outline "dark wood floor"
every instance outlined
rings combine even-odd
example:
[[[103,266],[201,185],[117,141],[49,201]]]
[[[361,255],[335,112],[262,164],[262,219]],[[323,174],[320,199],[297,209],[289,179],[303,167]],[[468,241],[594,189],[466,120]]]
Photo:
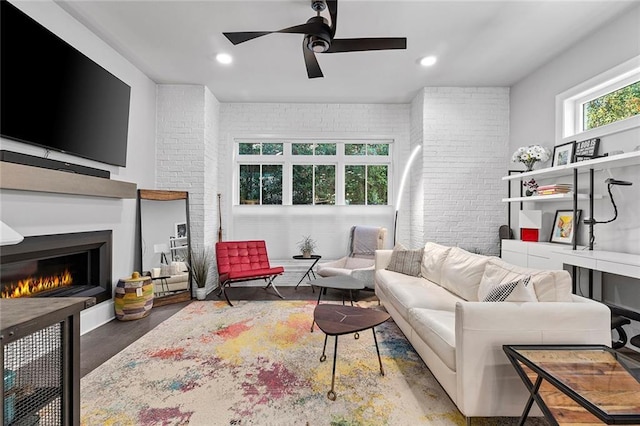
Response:
[[[150,315],[139,320],[131,321],[120,321],[114,320],[86,334],[81,337],[81,376],[85,375],[93,370],[164,321],[191,302],[182,302],[174,304],[154,307]],[[261,287],[240,287],[228,289],[228,293],[232,302],[236,300],[280,300],[271,289],[266,291]],[[318,290],[313,293],[311,287],[302,285],[297,290],[291,286],[279,286],[278,290],[288,300],[317,300]],[[322,300],[342,300],[342,292],[329,289],[327,294],[322,296]],[[378,300],[372,291],[364,290],[359,292],[358,298],[362,300]],[[219,300],[214,291],[206,298],[210,300]]]

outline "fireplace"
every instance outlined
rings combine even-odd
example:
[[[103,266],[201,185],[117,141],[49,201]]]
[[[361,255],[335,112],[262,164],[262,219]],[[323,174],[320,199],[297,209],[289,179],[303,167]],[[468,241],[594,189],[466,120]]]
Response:
[[[0,253],[0,292],[2,298],[31,297],[95,297],[97,304],[112,297],[111,282],[112,231],[94,231],[92,232],[73,233],[27,237],[17,245],[3,247]]]

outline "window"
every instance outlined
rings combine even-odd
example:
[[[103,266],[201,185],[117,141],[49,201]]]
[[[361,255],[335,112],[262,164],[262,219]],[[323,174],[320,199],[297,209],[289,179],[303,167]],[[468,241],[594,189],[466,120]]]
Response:
[[[345,165],[345,203],[352,205],[386,205],[388,200],[387,198],[388,178],[388,167],[385,165]]]
[[[240,204],[282,204],[282,165],[240,165],[239,181],[240,197]]]
[[[640,55],[561,94],[556,97],[557,129],[557,141],[566,141],[577,139],[581,140],[611,134],[640,126]]]
[[[387,142],[314,141],[266,142],[240,141],[237,145],[236,155],[238,204],[249,205],[388,205],[390,182],[389,182],[391,159],[390,150],[391,144]]]
[[[626,119],[636,115],[640,114],[640,80],[636,82],[619,89],[598,97],[582,104],[582,130],[585,131]]]

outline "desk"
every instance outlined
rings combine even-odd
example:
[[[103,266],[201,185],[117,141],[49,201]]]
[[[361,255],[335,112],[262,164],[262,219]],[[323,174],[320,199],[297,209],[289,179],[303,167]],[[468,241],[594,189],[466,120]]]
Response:
[[[592,250],[559,250],[554,252],[560,261],[568,265],[590,269],[596,271],[611,273],[631,278],[640,279],[640,255],[606,251]]]
[[[305,273],[301,278],[295,287],[296,290],[300,284],[306,276],[311,281],[311,274],[313,275],[313,279],[316,279],[315,272],[314,274],[313,268],[321,258],[323,256],[317,255],[312,255],[309,257],[305,257],[302,255],[294,255],[293,258],[295,260],[309,260],[309,261],[313,260],[313,263],[309,267]]]
[[[524,408],[519,424],[523,426],[534,400],[540,408],[551,425],[566,424],[597,424],[601,422],[608,424],[637,424],[640,420],[640,362],[620,354],[608,347],[599,345],[504,345],[503,349],[508,358],[531,393],[530,397]]]

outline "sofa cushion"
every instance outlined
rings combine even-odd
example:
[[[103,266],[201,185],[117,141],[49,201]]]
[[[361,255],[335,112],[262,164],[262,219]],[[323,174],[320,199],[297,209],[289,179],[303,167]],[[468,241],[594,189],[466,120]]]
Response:
[[[417,335],[436,353],[449,369],[456,371],[455,340],[455,312],[416,308],[409,309],[409,316],[408,321]]]
[[[414,250],[410,250],[401,244],[397,244],[393,250],[389,264],[385,269],[392,271],[397,272],[416,277],[420,275],[421,269],[421,265],[423,254],[423,248]]]
[[[488,263],[482,280],[487,280],[493,282],[507,282],[516,280],[524,276],[530,275],[534,290],[538,301],[543,302],[569,302],[573,301],[572,294],[572,285],[571,278],[568,272],[563,270],[541,270],[516,266],[503,261],[497,258],[492,258]]]
[[[423,252],[423,257],[421,267],[421,276],[437,284],[440,284],[441,278],[441,272],[443,264],[451,248],[430,242],[427,242],[424,247]]]
[[[456,302],[461,301],[462,299],[443,288],[423,278],[407,276],[408,275],[386,270],[376,270],[376,278],[377,288],[385,294],[387,298],[406,320],[408,309],[414,307],[440,310],[455,311]]]
[[[485,267],[490,257],[471,253],[457,247],[452,247],[445,260],[442,269],[442,276],[440,285],[455,294],[468,301],[478,301],[478,289],[484,273]]]
[[[485,280],[483,275],[483,279],[480,284],[478,291],[478,299],[484,302],[501,302],[505,301],[512,302],[537,302],[537,300],[531,279],[531,276],[526,276],[519,279],[507,282],[497,282],[489,280]]]

